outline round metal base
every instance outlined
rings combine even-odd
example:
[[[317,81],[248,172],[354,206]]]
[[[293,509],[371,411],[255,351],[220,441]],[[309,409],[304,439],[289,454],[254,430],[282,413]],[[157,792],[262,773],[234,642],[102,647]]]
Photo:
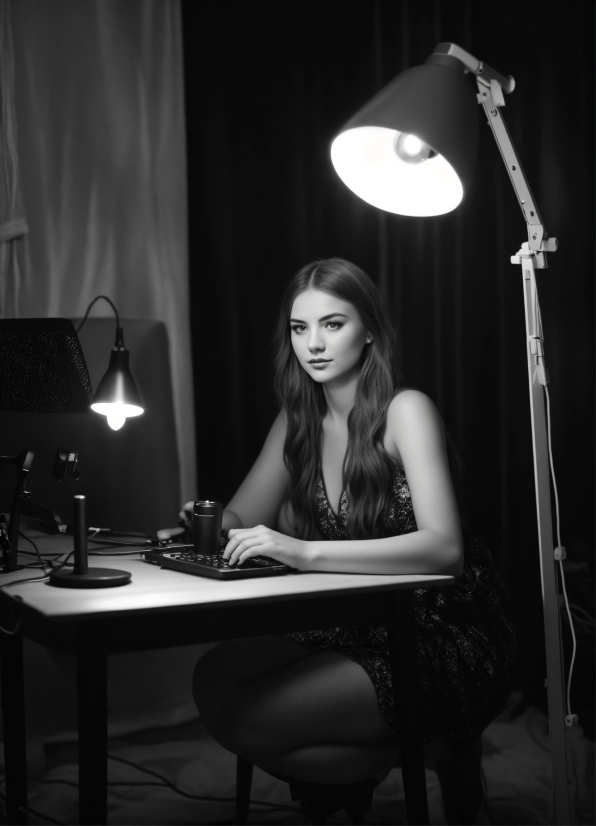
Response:
[[[62,568],[50,572],[49,577],[49,583],[53,585],[61,587],[80,588],[101,588],[118,586],[126,584],[131,581],[131,574],[126,571],[116,569],[104,568],[90,568],[87,573],[81,574],[75,574],[72,569],[66,570]]]

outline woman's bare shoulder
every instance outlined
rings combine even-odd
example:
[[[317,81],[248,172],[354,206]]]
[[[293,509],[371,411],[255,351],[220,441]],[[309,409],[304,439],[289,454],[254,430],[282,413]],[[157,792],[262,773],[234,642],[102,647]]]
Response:
[[[270,429],[270,434],[285,442],[285,438],[287,430],[287,415],[285,410],[281,409],[274,420]]]
[[[392,398],[387,410],[387,441],[399,456],[403,445],[403,441],[408,440],[414,431],[437,432],[443,430],[443,422],[437,407],[429,396],[422,391],[412,388],[403,388]]]
[[[420,390],[413,388],[403,388],[398,391],[389,404],[388,409],[388,415],[396,416],[407,415],[425,410],[429,411],[433,410],[438,412],[436,406],[430,397]]]

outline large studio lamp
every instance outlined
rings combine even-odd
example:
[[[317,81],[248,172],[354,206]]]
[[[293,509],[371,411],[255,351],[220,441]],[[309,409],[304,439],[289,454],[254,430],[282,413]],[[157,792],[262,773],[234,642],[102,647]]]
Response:
[[[515,89],[514,79],[500,74],[453,43],[439,43],[424,65],[406,70],[385,87],[347,122],[332,142],[331,159],[338,174],[350,189],[370,204],[392,213],[413,216],[429,216],[447,213],[459,205],[471,181],[476,151],[477,125],[477,103],[481,103],[506,166],[528,228],[528,239],[510,260],[522,268],[527,340],[527,355],[546,649],[548,708],[552,756],[555,818],[557,824],[570,823],[565,736],[565,727],[578,722],[576,716],[565,710],[559,605],[559,571],[564,586],[562,562],[566,554],[559,537],[554,548],[550,499],[549,450],[545,397],[548,405],[548,376],[545,365],[542,327],[534,270],[547,267],[546,253],[557,250],[557,240],[548,236],[503,119],[504,96]],[[474,75],[474,85],[466,75]]]
[[[472,177],[477,147],[477,107],[462,65],[452,58],[434,54],[425,64],[405,71],[383,89],[351,119],[333,141],[331,155],[334,167],[346,185],[367,202],[389,212],[413,216],[427,216],[447,213],[458,206]],[[459,65],[447,72],[441,62],[445,59]]]
[[[91,404],[91,409],[95,412],[106,416],[108,425],[114,430],[118,430],[125,424],[126,418],[141,415],[144,411],[137,388],[129,367],[129,352],[124,345],[123,331],[120,325],[117,309],[111,300],[107,296],[99,295],[91,302],[81,323],[77,329],[77,334],[84,324],[94,303],[100,299],[106,300],[112,308],[116,316],[116,332],[115,343],[110,355],[110,359],[107,371],[100,382]]]

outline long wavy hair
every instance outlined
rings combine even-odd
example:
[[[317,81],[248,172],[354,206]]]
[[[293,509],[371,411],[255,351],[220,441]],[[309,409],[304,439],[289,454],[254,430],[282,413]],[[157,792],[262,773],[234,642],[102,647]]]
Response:
[[[286,419],[284,459],[290,475],[289,500],[293,510],[296,534],[306,539],[313,538],[316,524],[315,488],[318,462],[321,452],[322,421],[327,409],[323,386],[310,378],[298,362],[291,343],[290,315],[293,304],[298,295],[309,289],[316,289],[333,295],[350,303],[356,308],[365,327],[373,336],[372,343],[364,347],[353,408],[348,417],[348,446],[342,469],[342,489],[347,491],[351,507],[346,528],[349,538],[376,538],[382,534],[382,520],[389,508],[395,470],[395,463],[383,446],[388,405],[401,387],[401,377],[397,368],[395,329],[375,283],[358,267],[342,258],[330,258],[313,262],[304,267],[291,279],[284,293],[273,337],[275,357],[275,390]]]

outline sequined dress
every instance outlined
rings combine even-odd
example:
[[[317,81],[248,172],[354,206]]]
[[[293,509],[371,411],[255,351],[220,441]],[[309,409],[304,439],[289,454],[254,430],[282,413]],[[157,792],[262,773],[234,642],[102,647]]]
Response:
[[[501,711],[512,689],[515,665],[515,634],[510,612],[510,602],[501,579],[492,565],[489,550],[474,537],[466,537],[464,544],[464,569],[453,585],[414,592],[414,607],[417,638],[419,691],[424,739],[427,744],[440,735],[452,741],[464,743],[478,736]],[[336,651],[350,658],[366,670],[377,692],[380,707],[393,733],[397,730],[393,699],[386,627],[382,624],[368,626],[331,628],[287,634],[290,639],[316,648]],[[417,531],[408,485],[404,470],[396,466],[391,504],[384,520],[384,537]],[[330,540],[347,540],[345,527],[349,513],[349,501],[345,491],[341,494],[339,514],[335,516],[328,502],[319,461],[316,494],[318,525],[323,538]]]

